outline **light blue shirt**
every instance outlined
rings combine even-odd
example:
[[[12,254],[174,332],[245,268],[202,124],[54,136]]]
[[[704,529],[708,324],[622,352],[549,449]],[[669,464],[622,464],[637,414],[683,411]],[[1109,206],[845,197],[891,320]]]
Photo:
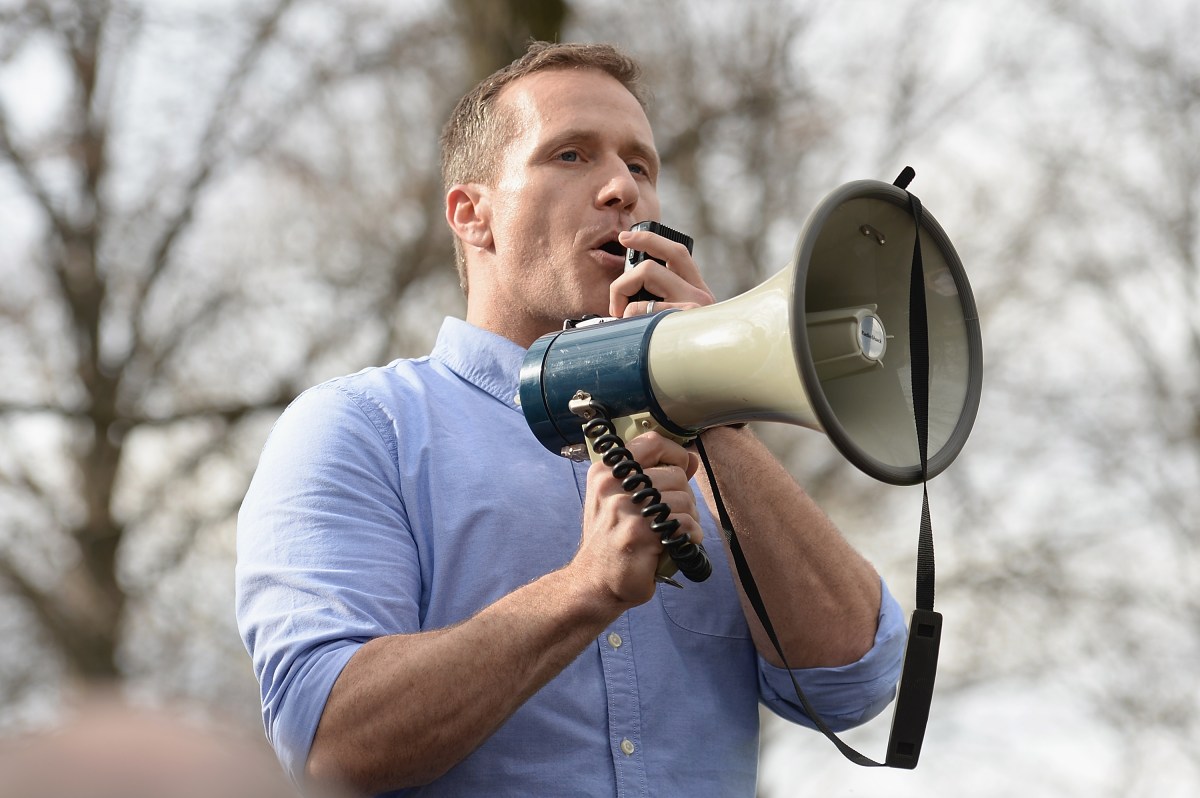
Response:
[[[468,618],[506,594],[569,562],[578,547],[587,467],[547,452],[531,433],[515,401],[523,348],[457,319],[446,319],[431,356],[370,369],[311,388],[288,408],[272,431],[239,516],[236,608],[239,626],[259,680],[266,733],[287,770],[299,781],[324,704],[342,668],[363,643],[376,637],[445,627]],[[755,793],[760,701],[781,716],[807,725],[787,673],[762,661],[752,643],[723,546],[704,502],[698,501],[714,572],[709,580],[680,589],[660,585],[652,600],[621,615],[567,668],[530,699],[485,743],[431,786],[395,795],[466,796],[482,795],[751,796]],[[844,667],[794,671],[809,700],[831,726],[844,729],[875,717],[893,697],[906,634],[901,610],[885,586],[874,648],[858,662]]]

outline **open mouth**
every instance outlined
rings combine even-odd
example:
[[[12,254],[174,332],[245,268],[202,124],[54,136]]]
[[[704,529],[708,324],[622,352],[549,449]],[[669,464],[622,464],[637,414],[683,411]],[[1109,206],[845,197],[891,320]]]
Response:
[[[627,252],[626,248],[619,243],[615,238],[605,243],[598,248],[605,252],[625,259]]]

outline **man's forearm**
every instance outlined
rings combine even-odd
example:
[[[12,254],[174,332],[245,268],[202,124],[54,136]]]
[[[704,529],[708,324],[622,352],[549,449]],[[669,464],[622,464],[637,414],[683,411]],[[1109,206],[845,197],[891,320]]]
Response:
[[[719,428],[705,432],[705,446],[711,458],[722,497],[791,667],[828,667],[848,664],[861,658],[872,646],[877,626],[881,588],[875,569],[849,545],[831,521],[751,431]],[[759,652],[773,665],[783,665],[743,594],[743,606]],[[698,482],[715,516],[715,506],[706,477]]]
[[[585,593],[566,570],[550,574],[506,596],[468,620],[449,629],[379,638],[364,645],[349,661],[332,690],[322,716],[307,763],[308,774],[315,782],[332,784],[369,794],[432,781],[473,751],[526,700],[564,668],[619,614],[620,609]]]

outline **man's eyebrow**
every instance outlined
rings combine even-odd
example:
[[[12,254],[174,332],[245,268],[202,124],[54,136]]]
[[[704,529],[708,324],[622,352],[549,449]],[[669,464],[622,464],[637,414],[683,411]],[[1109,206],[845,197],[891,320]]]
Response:
[[[589,143],[594,141],[600,136],[594,131],[582,128],[564,129],[543,142],[538,148],[538,152],[549,152],[571,142],[585,142]]]
[[[631,149],[634,155],[645,160],[649,163],[651,172],[657,175],[661,167],[661,162],[658,154],[655,148],[646,145],[640,142],[634,142],[630,149]]]

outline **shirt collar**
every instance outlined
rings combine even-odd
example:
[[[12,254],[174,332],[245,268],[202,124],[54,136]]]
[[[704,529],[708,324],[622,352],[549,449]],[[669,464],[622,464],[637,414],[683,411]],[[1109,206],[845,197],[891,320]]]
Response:
[[[519,391],[520,369],[526,353],[525,349],[508,339],[453,317],[445,317],[430,357],[442,363],[462,378],[488,393],[512,409],[520,410],[516,400]]]

